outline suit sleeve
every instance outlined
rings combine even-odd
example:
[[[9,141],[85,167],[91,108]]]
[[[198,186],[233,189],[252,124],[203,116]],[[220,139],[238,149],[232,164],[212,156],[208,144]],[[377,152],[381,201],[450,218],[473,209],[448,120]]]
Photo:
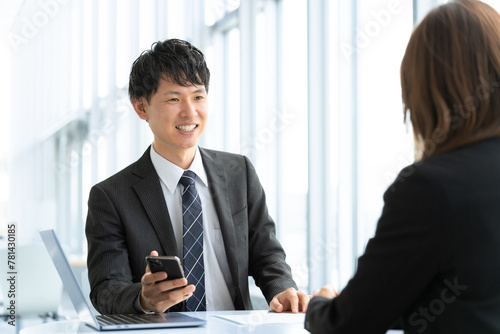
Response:
[[[88,244],[88,257],[87,261],[91,291],[90,298],[94,306],[101,314],[125,313],[137,313],[142,311],[135,308],[142,284],[133,282],[124,230],[118,214],[113,203],[104,190],[95,185],[91,190],[88,203],[88,213],[86,225],[86,233]]]
[[[332,300],[316,297],[311,300],[306,314],[305,327],[312,333],[331,333],[335,334],[346,333],[385,333],[420,297],[438,272],[442,256],[441,245],[446,244],[446,240],[439,226],[444,218],[441,213],[445,204],[439,186],[417,171],[413,171],[409,177],[400,177],[386,192],[384,196],[385,205],[377,226],[375,235],[368,243],[364,254],[359,259],[356,273],[339,296]]]
[[[245,156],[245,161],[247,166],[248,204],[249,246],[249,274],[253,276],[257,285],[262,291],[268,303],[269,303],[275,295],[291,287],[297,289],[296,283],[293,281],[291,270],[285,260],[286,256],[282,247],[276,237],[275,228],[275,224],[268,212],[265,195],[264,191],[253,166]]]

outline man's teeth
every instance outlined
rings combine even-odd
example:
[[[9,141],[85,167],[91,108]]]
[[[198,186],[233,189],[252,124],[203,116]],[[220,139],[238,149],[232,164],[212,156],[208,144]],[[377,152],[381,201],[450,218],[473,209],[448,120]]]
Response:
[[[184,126],[176,126],[176,128],[180,130],[185,132],[189,132],[193,130],[196,126],[197,125],[186,125]]]

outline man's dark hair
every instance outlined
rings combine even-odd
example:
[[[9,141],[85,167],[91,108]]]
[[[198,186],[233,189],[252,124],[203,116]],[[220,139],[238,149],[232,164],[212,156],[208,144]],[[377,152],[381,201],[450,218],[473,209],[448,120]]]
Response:
[[[207,67],[203,53],[191,44],[185,41],[177,39],[170,39],[162,42],[160,41],[154,43],[149,50],[144,51],[133,63],[129,79],[129,95],[131,99],[139,99],[144,96],[149,104],[151,97],[157,92],[160,79],[169,80],[182,86],[197,85],[204,85],[207,92],[209,87],[210,73]]]

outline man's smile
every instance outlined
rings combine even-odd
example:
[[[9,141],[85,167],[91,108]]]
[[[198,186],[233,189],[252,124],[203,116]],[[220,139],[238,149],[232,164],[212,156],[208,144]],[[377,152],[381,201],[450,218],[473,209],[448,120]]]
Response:
[[[176,128],[184,132],[190,132],[195,129],[198,125],[194,125],[194,124],[192,125],[182,125],[176,126]]]

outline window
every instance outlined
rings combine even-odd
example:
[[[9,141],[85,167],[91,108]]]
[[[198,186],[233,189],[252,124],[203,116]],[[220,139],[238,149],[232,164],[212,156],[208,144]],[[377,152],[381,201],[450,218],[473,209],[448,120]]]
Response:
[[[356,56],[357,70],[356,86],[357,120],[357,214],[358,220],[357,253],[362,254],[366,243],[375,231],[375,226],[383,205],[382,195],[402,168],[413,163],[412,132],[404,126],[400,82],[400,64],[413,28],[412,15],[412,3],[408,1],[390,2],[383,0],[358,0],[358,11]]]

